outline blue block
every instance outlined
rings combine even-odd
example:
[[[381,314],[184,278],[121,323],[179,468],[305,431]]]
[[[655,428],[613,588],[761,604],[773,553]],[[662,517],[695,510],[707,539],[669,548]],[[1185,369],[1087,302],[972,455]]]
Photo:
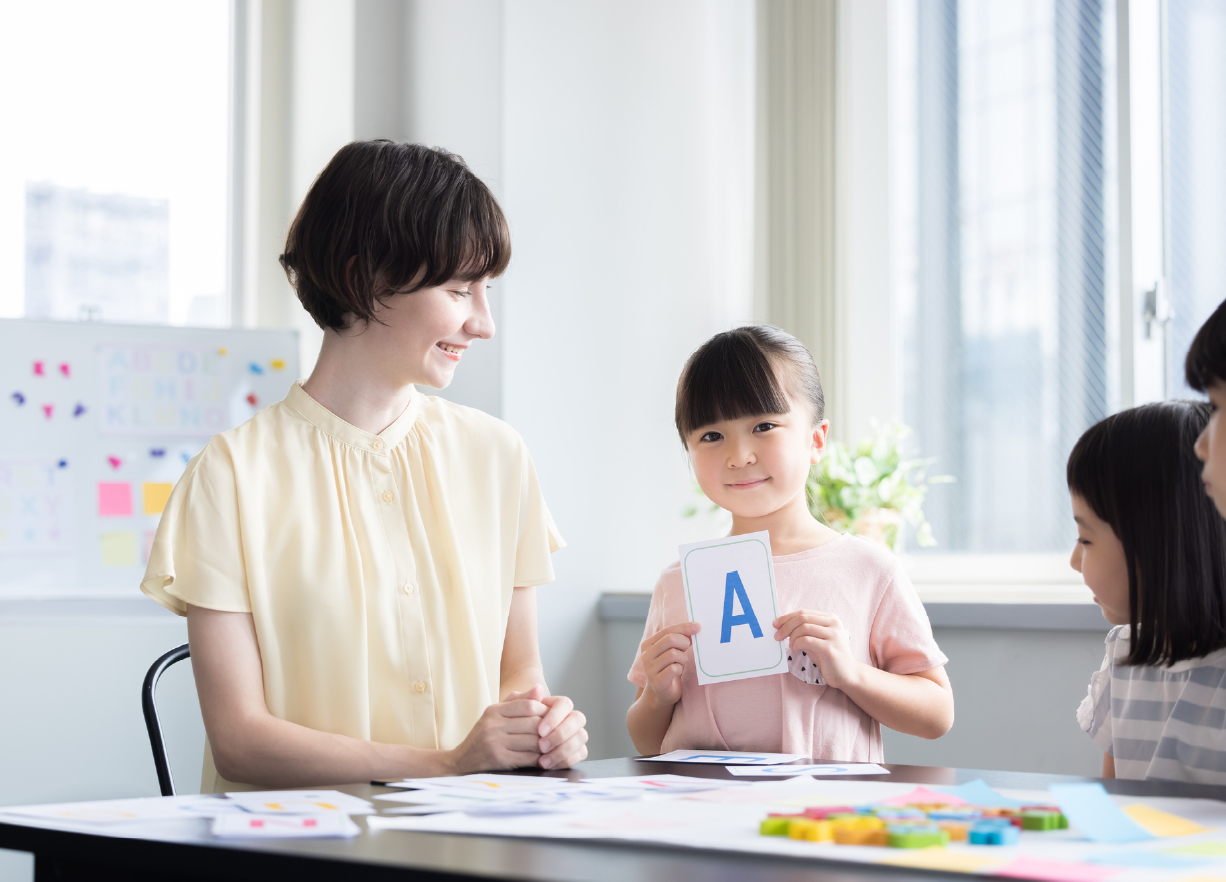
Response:
[[[968,835],[968,843],[972,845],[995,845],[999,846],[1016,844],[1019,837],[1019,832],[1018,828],[1005,819],[980,819],[971,828]]]

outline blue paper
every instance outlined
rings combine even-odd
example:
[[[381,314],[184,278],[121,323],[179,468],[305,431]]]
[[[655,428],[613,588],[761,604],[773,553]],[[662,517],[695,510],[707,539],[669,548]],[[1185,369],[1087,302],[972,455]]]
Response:
[[[1068,820],[1069,824],[1091,841],[1106,843],[1124,843],[1151,840],[1156,838],[1137,824],[1113,802],[1101,784],[1094,783],[1056,784],[1048,786],[1053,800]]]
[[[1104,865],[1180,869],[1217,863],[1217,859],[1193,858],[1185,858],[1154,851],[1116,851],[1111,853],[1091,855],[1080,859],[1085,862]]]
[[[976,806],[986,807],[1016,808],[1027,804],[1021,801],[1004,796],[993,789],[982,779],[975,780],[955,787],[943,787],[938,789],[948,794],[959,797]]]

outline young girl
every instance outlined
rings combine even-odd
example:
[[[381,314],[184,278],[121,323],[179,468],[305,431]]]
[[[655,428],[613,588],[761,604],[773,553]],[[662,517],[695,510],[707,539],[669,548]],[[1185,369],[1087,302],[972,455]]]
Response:
[[[826,684],[814,685],[806,674],[784,674],[699,686],[690,642],[701,626],[688,621],[678,563],[665,569],[655,589],[641,648],[628,676],[640,688],[626,720],[635,745],[645,756],[682,748],[799,753],[821,761],[882,761],[880,725],[931,739],[947,733],[953,721],[953,694],[943,666],[947,661],[933,639],[927,615],[895,557],[864,539],[836,533],[813,518],[807,507],[805,485],[810,468],[824,452],[828,427],[820,379],[809,352],[793,337],[771,326],[749,326],[716,335],[693,354],[683,369],[677,392],[676,424],[704,494],[733,515],[732,535],[769,531],[780,606],[789,611],[773,622],[776,641],[787,641],[789,654],[813,660]]]
[[[1071,558],[1113,628],[1106,637],[1106,656],[1076,714],[1080,725],[1104,751],[1103,776],[1226,784],[1226,526],[1203,491],[1193,445],[1209,421],[1210,405],[1185,400],[1144,405],[1109,417],[1085,432],[1071,453],[1066,473],[1079,537]]]

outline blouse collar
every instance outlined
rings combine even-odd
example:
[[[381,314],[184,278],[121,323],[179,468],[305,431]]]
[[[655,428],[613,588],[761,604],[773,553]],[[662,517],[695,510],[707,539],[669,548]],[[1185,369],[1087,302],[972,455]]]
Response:
[[[385,455],[403,441],[419,416],[426,397],[414,388],[410,400],[403,413],[377,436],[354,426],[333,413],[306,393],[302,386],[303,381],[297,380],[291,387],[285,401],[293,410],[322,431],[348,445],[380,455]]]

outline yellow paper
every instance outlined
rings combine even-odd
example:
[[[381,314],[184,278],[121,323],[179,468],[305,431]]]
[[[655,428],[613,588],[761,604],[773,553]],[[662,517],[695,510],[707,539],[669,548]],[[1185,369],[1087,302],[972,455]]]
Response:
[[[137,556],[136,537],[134,532],[129,530],[105,533],[101,535],[101,548],[102,562],[104,566],[131,566],[137,564]]]
[[[142,484],[143,490],[143,506],[145,515],[157,515],[163,512],[173,487],[172,483],[151,483],[147,482]]]
[[[1174,848],[1163,849],[1164,852],[1174,854],[1188,854],[1210,856],[1226,856],[1226,842],[1218,841],[1205,841],[1181,846]]]
[[[1005,862],[999,859],[957,851],[951,851],[941,848],[930,848],[926,849],[904,850],[881,859],[878,863],[896,866],[969,873],[974,873],[986,869],[1002,866]]]
[[[1141,804],[1134,804],[1123,808],[1124,812],[1143,828],[1157,837],[1177,837],[1207,832],[1207,828],[1181,817]]]

